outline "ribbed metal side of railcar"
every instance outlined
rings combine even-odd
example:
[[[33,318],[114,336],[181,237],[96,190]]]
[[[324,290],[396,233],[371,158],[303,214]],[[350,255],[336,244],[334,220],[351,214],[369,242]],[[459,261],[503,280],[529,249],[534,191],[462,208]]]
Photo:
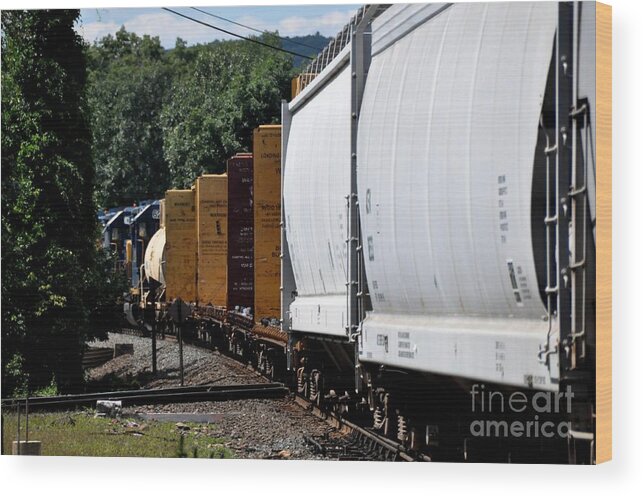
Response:
[[[350,193],[350,138],[351,134],[350,105],[351,79],[349,63],[350,46],[347,46],[323,72],[288,105],[289,120],[287,146],[283,151],[285,163],[283,174],[283,198],[284,220],[289,260],[294,275],[295,289],[292,302],[287,301],[287,328],[293,331],[346,338],[347,314],[346,261],[347,197]]]
[[[556,276],[558,232],[555,225],[548,233],[547,222],[574,223],[557,216],[556,185],[546,171],[554,171],[544,151],[549,148],[549,160],[557,131],[545,142],[553,124],[543,124],[548,105],[555,107],[557,89],[555,55],[559,8],[553,1],[419,6],[394,6],[374,22],[372,59],[360,115],[358,137],[358,190],[365,266],[373,308],[361,325],[360,361],[482,381],[547,390],[558,390],[565,337],[560,334],[561,321],[568,325],[569,312],[559,315],[556,308],[557,294],[570,279]],[[587,4],[584,17],[576,16],[576,25],[585,30],[577,47],[576,108],[586,97],[591,108],[594,95],[590,12],[593,4]],[[582,325],[592,326],[592,235],[590,226],[582,256],[574,254],[574,241],[565,255],[584,263]],[[588,202],[575,204],[593,216],[594,192],[590,128],[586,124],[579,133],[578,162],[569,168],[584,166]],[[562,190],[561,198],[571,206],[574,201]],[[560,146],[571,146],[571,138]]]

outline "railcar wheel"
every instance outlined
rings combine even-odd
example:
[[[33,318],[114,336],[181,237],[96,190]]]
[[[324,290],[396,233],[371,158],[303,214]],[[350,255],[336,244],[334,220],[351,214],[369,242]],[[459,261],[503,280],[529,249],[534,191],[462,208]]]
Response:
[[[391,405],[391,398],[389,393],[382,389],[375,390],[374,399],[375,403],[373,411],[373,428],[388,437],[392,437],[394,420]]]
[[[276,375],[275,370],[275,365],[273,359],[270,352],[269,351],[266,355],[266,371],[265,373],[268,378],[272,381],[274,380]]]
[[[310,392],[309,397],[310,401],[314,403],[318,406],[322,405],[321,404],[321,400],[322,396],[321,392],[322,386],[322,374],[320,370],[314,369],[310,375]]]
[[[307,369],[307,361],[306,357],[301,357],[300,362],[301,366],[297,369],[296,373],[297,381],[297,393],[304,398],[308,398],[309,384],[309,375]]]

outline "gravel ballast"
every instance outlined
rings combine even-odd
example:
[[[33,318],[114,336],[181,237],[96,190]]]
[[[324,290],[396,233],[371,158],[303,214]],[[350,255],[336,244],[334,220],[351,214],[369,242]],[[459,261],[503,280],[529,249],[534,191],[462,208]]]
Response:
[[[124,408],[123,415],[135,416],[153,413],[158,414],[208,414],[217,420],[209,427],[214,434],[226,440],[226,445],[239,458],[308,459],[324,459],[322,455],[316,455],[305,440],[305,436],[318,436],[334,429],[325,422],[302,408],[291,398],[272,400],[260,399],[156,405],[146,405]],[[157,340],[157,360],[158,372],[156,378],[151,375],[151,339],[110,332],[108,341],[96,342],[91,346],[112,347],[118,343],[130,343],[134,345],[134,355],[122,355],[97,368],[88,371],[88,380],[103,383],[110,379],[116,378],[137,383],[146,388],[176,387],[180,384],[178,342],[167,340]],[[185,385],[215,384],[220,385],[249,384],[269,382],[253,370],[231,358],[216,352],[183,344]]]

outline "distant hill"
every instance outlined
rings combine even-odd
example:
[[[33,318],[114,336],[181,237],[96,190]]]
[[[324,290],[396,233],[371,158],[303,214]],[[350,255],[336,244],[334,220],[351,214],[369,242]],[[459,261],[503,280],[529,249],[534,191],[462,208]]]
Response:
[[[314,58],[329,44],[332,39],[331,37],[326,37],[318,33],[303,36],[283,37],[280,42],[282,48],[291,52]],[[186,53],[192,52],[193,56],[204,46],[213,45],[226,42],[221,40],[216,40],[206,43],[199,43],[188,47],[184,41],[177,38],[179,44]],[[294,56],[293,61],[293,67],[298,68],[306,65],[310,60],[300,56]],[[163,52],[169,53],[176,49],[176,47],[165,48]],[[261,39],[261,35],[255,38]]]
[[[330,42],[332,38],[323,36],[318,32],[312,35],[290,37],[286,37],[282,42],[282,47],[287,50],[303,55],[314,58]],[[296,68],[306,64],[309,60],[295,55],[293,64]]]

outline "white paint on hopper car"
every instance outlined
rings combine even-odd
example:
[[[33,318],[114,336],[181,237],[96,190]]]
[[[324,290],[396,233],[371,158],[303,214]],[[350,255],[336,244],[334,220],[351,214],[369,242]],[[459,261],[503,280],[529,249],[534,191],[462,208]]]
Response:
[[[290,306],[291,330],[345,336],[346,290],[346,196],[349,192],[350,170],[350,94],[351,82],[349,69],[344,67],[309,99],[293,113],[285,160],[285,173],[283,189],[286,231],[298,296]]]
[[[558,365],[554,356],[550,370],[538,360],[539,345],[546,343],[549,327],[536,276],[531,233],[531,188],[538,127],[557,22],[557,4],[552,2],[520,3],[468,3],[452,5],[374,56],[365,89],[358,135],[358,187],[366,269],[373,308],[363,325],[362,359],[396,366],[518,385],[532,384],[544,389],[557,387]],[[398,343],[396,332],[409,333],[408,348],[418,347],[415,354],[377,344],[379,335]],[[505,359],[504,365],[496,362],[500,353]],[[558,330],[553,322],[552,340]]]
[[[544,337],[542,322],[532,319],[483,318],[467,316],[451,316],[384,314],[374,312],[368,316],[360,343],[360,360],[385,364],[408,369],[456,376],[483,382],[493,382],[530,387],[547,390],[557,390],[558,362],[554,357],[555,370],[550,371],[535,360]]]
[[[337,73],[344,69],[350,58],[350,50],[351,46],[349,42],[340,52],[307,86],[288,104],[289,111],[294,113],[309,100],[315,97],[317,92],[325,88],[330,79],[335,77]]]
[[[375,21],[372,36],[372,54],[373,56],[389,47],[393,43],[450,6],[452,4],[446,3],[418,3],[412,4],[399,4],[393,8],[389,8],[382,13]]]

